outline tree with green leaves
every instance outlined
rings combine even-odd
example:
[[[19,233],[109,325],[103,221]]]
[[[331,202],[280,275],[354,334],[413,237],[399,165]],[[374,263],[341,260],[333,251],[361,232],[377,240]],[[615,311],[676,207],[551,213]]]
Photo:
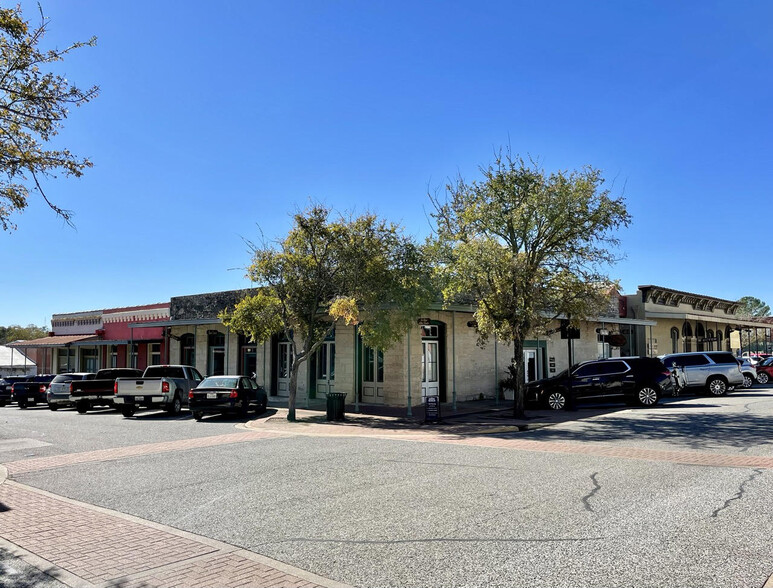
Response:
[[[62,49],[40,49],[49,22],[40,10],[40,23],[33,26],[23,16],[19,6],[12,8],[0,8],[0,223],[5,231],[17,228],[11,220],[12,215],[26,208],[31,190],[39,193],[51,209],[70,225],[73,213],[58,206],[50,200],[43,187],[44,179],[60,175],[80,177],[85,169],[93,165],[89,160],[78,158],[65,148],[52,149],[47,147],[62,128],[71,108],[81,106],[97,96],[99,90],[96,86],[83,90],[70,83],[64,76],[47,71],[53,64],[63,61],[68,54],[81,47],[95,45],[96,38],[72,44]]]
[[[614,198],[601,187],[604,181],[600,172],[590,167],[575,171],[559,171],[548,174],[534,162],[500,152],[492,164],[480,168],[482,179],[468,183],[462,177],[447,185],[445,196],[431,195],[438,232],[434,247],[438,260],[436,271],[441,281],[446,302],[469,296],[477,306],[475,313],[481,344],[492,335],[512,343],[515,386],[514,417],[523,418],[525,394],[523,350],[525,338],[545,331],[558,317],[568,317],[575,326],[579,320],[600,314],[607,305],[613,284],[603,270],[618,259],[610,249],[619,245],[614,230],[631,223],[623,198]]]
[[[295,214],[293,226],[286,237],[276,243],[252,247],[252,262],[248,269],[248,276],[259,288],[257,293],[246,298],[219,316],[224,324],[235,331],[249,336],[255,341],[262,342],[277,334],[282,334],[291,343],[292,353],[289,384],[288,420],[295,421],[298,372],[302,364],[311,358],[338,324],[357,325],[364,344],[385,349],[400,340],[433,296],[427,282],[431,272],[422,249],[404,234],[400,226],[384,221],[369,213],[354,218],[341,216],[320,205],[313,206]]]
[[[770,307],[763,301],[758,298],[750,296],[745,296],[738,300],[739,306],[737,314],[741,316],[752,318],[762,317],[766,317],[770,316]]]
[[[768,317],[770,316],[770,307],[765,302],[758,298],[751,296],[745,296],[739,299],[739,308],[737,312],[737,316],[750,320]],[[745,328],[740,330],[740,341],[741,349],[758,352],[762,350],[767,351],[765,343],[767,330],[769,325],[762,322],[759,328]],[[760,329],[762,329],[762,344],[760,341]]]
[[[23,328],[21,325],[0,326],[0,344],[3,344],[19,340],[30,340],[45,337],[48,335],[48,329],[44,327],[41,327],[31,324]]]

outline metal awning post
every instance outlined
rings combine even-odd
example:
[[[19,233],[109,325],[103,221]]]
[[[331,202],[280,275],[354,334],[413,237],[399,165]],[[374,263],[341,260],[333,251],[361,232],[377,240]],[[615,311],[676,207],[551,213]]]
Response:
[[[354,362],[353,379],[354,397],[355,413],[360,413],[359,398],[359,389],[358,366],[358,354],[359,350],[358,339],[358,326],[356,323],[353,330],[354,332]]]
[[[407,411],[406,413],[407,417],[412,417],[412,405],[411,388],[412,384],[411,377],[411,344],[410,335],[411,331],[409,328],[407,335],[407,352],[408,356],[407,369],[408,380],[407,395]]]
[[[225,362],[225,373],[228,374],[229,372],[230,347],[230,328],[226,326],[226,339]]]
[[[452,391],[452,408],[455,413],[457,410],[457,399],[456,376],[456,363],[455,340],[456,311],[452,311],[452,376],[453,380]]]
[[[496,333],[494,333],[494,381],[495,385],[494,389],[495,397],[495,405],[498,406],[499,404],[498,367],[498,339]],[[514,358],[514,361],[517,361],[517,358]]]

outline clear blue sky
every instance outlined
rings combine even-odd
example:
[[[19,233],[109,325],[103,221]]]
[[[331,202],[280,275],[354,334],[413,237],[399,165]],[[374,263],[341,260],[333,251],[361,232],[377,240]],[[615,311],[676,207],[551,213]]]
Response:
[[[250,258],[242,238],[256,239],[259,225],[268,238],[286,234],[292,212],[314,198],[342,210],[368,208],[403,225],[418,238],[429,233],[427,193],[458,173],[471,180],[501,144],[539,159],[548,170],[592,165],[601,169],[614,193],[624,193],[634,224],[620,234],[626,259],[609,271],[629,294],[640,284],[656,284],[733,300],[750,294],[773,304],[773,275],[766,260],[773,180],[773,2],[682,2],[395,2],[308,1],[254,2],[40,0],[51,21],[46,43],[60,46],[97,35],[98,47],[79,50],[62,68],[80,86],[101,85],[101,97],[71,114],[60,140],[77,154],[90,157],[96,166],[81,177],[48,184],[49,195],[61,207],[74,210],[77,231],[66,226],[37,198],[17,220],[18,231],[0,234],[5,267],[0,274],[0,324],[43,324],[54,313],[167,301],[171,296],[248,287],[243,270]],[[26,16],[35,17],[35,2],[23,1]]]

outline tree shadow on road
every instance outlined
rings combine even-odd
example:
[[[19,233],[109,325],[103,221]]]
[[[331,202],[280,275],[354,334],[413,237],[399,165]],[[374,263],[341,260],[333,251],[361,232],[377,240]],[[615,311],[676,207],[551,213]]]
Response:
[[[580,426],[572,429],[560,428],[545,428],[526,434],[526,439],[577,442],[585,441],[606,442],[636,439],[647,441],[665,441],[674,446],[694,450],[720,449],[729,447],[745,450],[754,446],[771,443],[773,439],[773,418],[750,413],[690,413],[684,411],[685,407],[680,405],[680,412],[670,411],[667,405],[658,410],[654,409],[648,413],[647,418],[633,418],[629,415],[609,415],[602,419],[581,422]],[[707,405],[690,405],[690,409]]]

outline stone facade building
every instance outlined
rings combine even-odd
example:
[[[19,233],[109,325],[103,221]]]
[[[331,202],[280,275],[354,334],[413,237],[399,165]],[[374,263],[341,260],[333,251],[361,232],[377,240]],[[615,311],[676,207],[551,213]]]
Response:
[[[466,401],[482,396],[492,398],[500,394],[500,382],[508,375],[507,367],[513,359],[510,344],[492,339],[481,347],[471,305],[443,309],[438,306],[423,313],[400,343],[388,349],[373,349],[363,344],[355,326],[339,326],[311,359],[302,365],[298,380],[298,401],[323,399],[328,392],[345,392],[348,402],[408,406],[421,404],[425,395],[439,395],[441,402]],[[254,342],[226,328],[218,317],[219,312],[232,307],[253,289],[173,297],[170,302],[170,319],[157,324],[167,328],[169,363],[193,364],[202,374],[213,375],[228,373],[250,375],[274,397],[288,397],[292,350],[290,342],[278,335],[265,342]],[[571,352],[573,362],[639,352],[638,342],[644,338],[644,328],[655,326],[654,322],[630,318],[618,314],[583,322],[575,339],[568,339],[558,319],[548,335],[526,341],[523,359],[527,379],[532,380],[554,375],[568,366]],[[145,322],[130,324],[134,328],[148,327]]]
[[[741,334],[744,333],[744,342],[756,339],[770,340],[770,325],[740,315],[738,302],[651,285],[638,286],[637,294],[626,296],[628,317],[650,320],[656,323],[640,343],[648,355],[655,356],[679,352],[725,350],[741,354]]]

